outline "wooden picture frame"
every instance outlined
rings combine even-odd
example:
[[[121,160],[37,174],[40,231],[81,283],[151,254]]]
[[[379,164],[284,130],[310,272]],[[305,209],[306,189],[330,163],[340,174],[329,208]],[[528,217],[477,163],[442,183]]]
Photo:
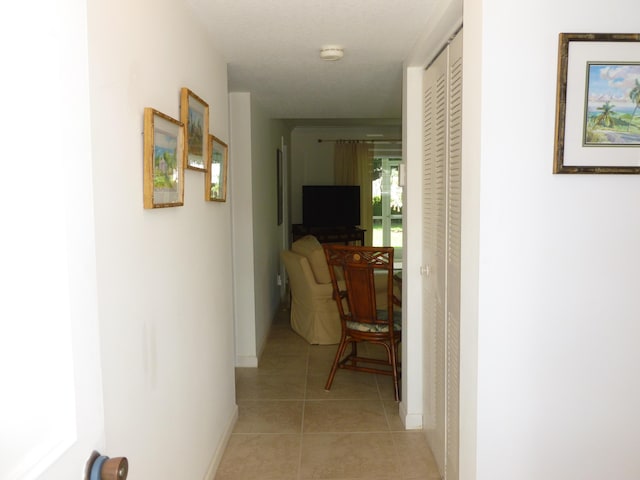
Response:
[[[277,203],[277,224],[278,226],[282,225],[283,221],[283,208],[284,204],[283,189],[283,154],[282,150],[278,147],[276,154],[276,181]]]
[[[611,34],[561,33],[559,37],[555,140],[553,173],[618,174],[640,174],[640,34]]]
[[[208,148],[209,120],[209,106],[205,101],[189,89],[185,87],[181,88],[180,113],[181,122],[185,125],[185,131],[184,167],[188,169],[203,171],[207,170]]]
[[[184,168],[183,159],[185,130],[183,123],[148,106],[144,111],[144,209],[180,206],[184,205]]]
[[[228,146],[225,142],[210,134],[208,137],[208,148],[210,155],[205,176],[205,199],[209,201],[226,202],[227,193],[228,159]]]

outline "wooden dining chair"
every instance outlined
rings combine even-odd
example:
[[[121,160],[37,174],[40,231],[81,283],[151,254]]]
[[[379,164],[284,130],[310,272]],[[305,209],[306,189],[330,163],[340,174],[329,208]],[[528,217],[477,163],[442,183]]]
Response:
[[[339,311],[342,331],[340,341],[325,389],[330,390],[338,368],[393,376],[395,401],[400,399],[399,381],[400,377],[400,363],[398,357],[398,351],[401,338],[401,301],[394,295],[393,262],[394,251],[393,247],[348,246],[332,244],[323,244],[329,269],[333,290],[333,295]],[[358,343],[376,344],[385,348],[387,360],[363,355],[358,352]],[[386,301],[384,305],[378,305],[376,298],[376,283],[373,278],[381,275],[386,277]],[[347,346],[352,347],[347,353]]]

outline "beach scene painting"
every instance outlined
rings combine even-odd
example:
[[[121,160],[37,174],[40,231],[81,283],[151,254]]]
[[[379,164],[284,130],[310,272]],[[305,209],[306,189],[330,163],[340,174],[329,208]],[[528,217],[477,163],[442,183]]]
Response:
[[[635,63],[605,63],[587,62],[587,77],[583,140],[583,146],[640,146],[640,62]]]

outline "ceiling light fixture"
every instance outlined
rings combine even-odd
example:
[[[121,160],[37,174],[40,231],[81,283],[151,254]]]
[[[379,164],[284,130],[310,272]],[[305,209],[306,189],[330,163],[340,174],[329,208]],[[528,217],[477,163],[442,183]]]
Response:
[[[334,61],[339,60],[343,57],[344,53],[343,48],[335,45],[325,46],[320,50],[320,56],[323,60],[330,61]]]

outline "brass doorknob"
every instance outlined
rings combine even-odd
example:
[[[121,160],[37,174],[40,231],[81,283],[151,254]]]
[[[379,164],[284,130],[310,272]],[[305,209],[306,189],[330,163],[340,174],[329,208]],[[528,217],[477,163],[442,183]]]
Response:
[[[101,471],[101,480],[126,480],[128,473],[128,462],[126,457],[114,457],[116,458],[111,458],[105,461]]]
[[[128,473],[128,461],[126,457],[118,457],[110,458],[106,456],[101,456],[98,452],[94,451],[87,462],[85,470],[85,480],[126,480]]]

